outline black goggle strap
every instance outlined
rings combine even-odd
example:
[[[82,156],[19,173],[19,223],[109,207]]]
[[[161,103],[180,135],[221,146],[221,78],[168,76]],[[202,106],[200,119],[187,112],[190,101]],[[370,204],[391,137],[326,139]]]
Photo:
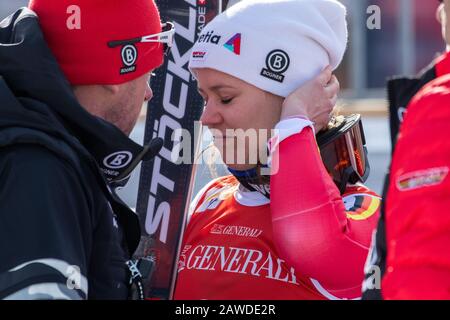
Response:
[[[353,177],[355,172],[352,166],[351,166],[344,169],[341,175],[341,178],[337,185],[339,189],[340,194],[342,195],[345,193],[347,186],[347,184],[350,182],[352,175]]]

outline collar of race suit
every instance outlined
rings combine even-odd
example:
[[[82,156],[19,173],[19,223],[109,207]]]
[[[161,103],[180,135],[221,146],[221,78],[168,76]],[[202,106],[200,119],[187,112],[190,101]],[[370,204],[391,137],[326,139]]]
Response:
[[[268,199],[270,199],[270,175],[261,175],[257,172],[259,172],[259,166],[248,170],[235,170],[228,167],[229,172],[238,180],[241,185],[250,191],[262,193],[261,194]]]

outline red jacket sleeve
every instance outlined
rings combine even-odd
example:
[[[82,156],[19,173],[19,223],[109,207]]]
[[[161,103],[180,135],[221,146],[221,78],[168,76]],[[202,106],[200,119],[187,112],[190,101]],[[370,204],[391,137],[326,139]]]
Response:
[[[450,120],[450,76],[446,76],[433,81],[420,92],[416,96],[411,102],[400,133],[392,163],[390,184],[386,201],[386,222],[387,260],[386,273],[382,282],[382,294],[384,299],[450,299],[450,256],[449,252],[450,240],[450,180],[448,172],[450,165],[450,141],[448,137],[448,131]]]
[[[325,288],[346,297],[348,291],[360,293],[361,284],[363,280],[363,270],[368,251],[372,231],[376,226],[379,208],[379,197],[375,201],[367,200],[364,194],[358,198],[367,206],[361,211],[361,206],[353,206],[347,211],[340,193],[327,172],[322,162],[312,129],[307,127],[300,132],[289,137],[281,142],[272,154],[272,168],[276,168],[277,172],[273,172],[271,179],[271,210],[275,243],[281,257],[297,269],[296,271],[316,280]],[[373,198],[368,193],[367,198]]]

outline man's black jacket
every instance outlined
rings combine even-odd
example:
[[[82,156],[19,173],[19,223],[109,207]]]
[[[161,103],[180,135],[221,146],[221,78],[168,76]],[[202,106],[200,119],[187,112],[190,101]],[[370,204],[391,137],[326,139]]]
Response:
[[[135,250],[140,238],[138,217],[118,199],[110,188],[111,183],[123,181],[140,161],[154,157],[161,144],[159,140],[146,147],[138,146],[113,125],[91,115],[80,106],[47,45],[40,29],[38,19],[32,11],[23,8],[0,23],[0,298],[24,299],[43,298],[70,299],[126,299],[128,295],[128,273],[125,262]]]

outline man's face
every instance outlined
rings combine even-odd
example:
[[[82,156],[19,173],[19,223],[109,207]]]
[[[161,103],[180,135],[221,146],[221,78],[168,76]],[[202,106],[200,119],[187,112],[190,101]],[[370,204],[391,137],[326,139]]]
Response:
[[[74,86],[73,89],[78,101],[88,112],[109,122],[116,126],[128,136],[137,122],[143,103],[152,99],[153,93],[149,85],[151,71],[134,80],[118,85],[88,85]]]
[[[447,47],[447,50],[450,49],[450,24],[448,20],[450,17],[450,0],[443,0],[437,10],[437,18],[440,23],[442,27],[442,32],[443,38],[446,43]]]
[[[106,120],[114,124],[126,134],[129,135],[137,122],[143,104],[148,101],[153,97],[153,93],[149,85],[150,73],[149,73],[129,82],[119,85],[119,90],[115,93],[115,97],[112,102],[112,103],[105,116]]]

